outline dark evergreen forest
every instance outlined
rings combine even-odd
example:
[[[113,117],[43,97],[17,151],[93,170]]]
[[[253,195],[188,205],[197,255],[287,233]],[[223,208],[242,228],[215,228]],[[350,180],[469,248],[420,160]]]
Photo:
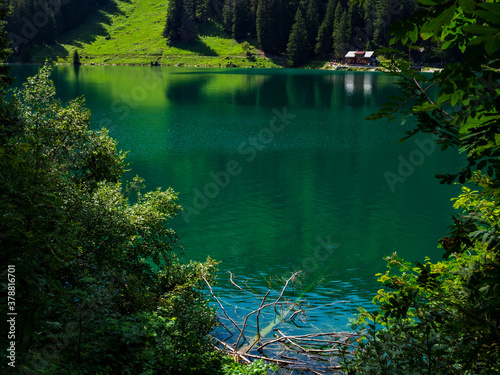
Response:
[[[389,41],[389,31],[391,25],[404,19],[416,11],[416,0],[374,0],[364,1],[362,5],[344,0],[226,0],[214,7],[214,2],[210,0],[169,0],[169,10],[164,35],[170,43],[193,40],[196,36],[195,25],[208,19],[217,16],[226,31],[238,40],[257,37],[258,44],[263,51],[272,55],[289,55],[290,65],[298,65],[305,59],[314,57],[342,59],[348,50],[367,50],[387,46]]]
[[[10,0],[9,3],[12,11],[7,20],[6,32],[8,37],[12,42],[13,53],[24,55],[27,59],[31,49],[35,46],[47,44],[55,44],[58,36],[73,29],[83,23],[88,17],[93,12],[99,8],[112,2],[114,0]]]

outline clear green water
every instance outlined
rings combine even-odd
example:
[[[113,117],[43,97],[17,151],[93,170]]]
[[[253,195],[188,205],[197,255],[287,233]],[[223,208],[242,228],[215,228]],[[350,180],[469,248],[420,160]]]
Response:
[[[395,251],[407,259],[422,261],[425,256],[440,259],[437,239],[445,235],[452,212],[450,198],[458,193],[457,187],[440,185],[433,175],[455,170],[459,160],[453,152],[422,152],[413,141],[397,144],[403,133],[402,125],[365,121],[364,117],[372,113],[396,91],[393,79],[382,74],[289,70],[244,70],[149,67],[85,66],[76,72],[73,67],[56,67],[53,74],[59,96],[64,101],[84,94],[91,112],[93,128],[107,127],[122,149],[129,150],[132,173],[146,178],[150,189],[170,186],[180,193],[180,202],[188,209],[171,221],[184,246],[185,259],[204,260],[208,255],[220,262],[220,282],[215,290],[227,304],[237,306],[240,314],[259,305],[229,287],[226,270],[232,271],[256,290],[266,291],[270,280],[289,276],[294,270],[305,269],[302,288],[308,290],[305,296],[312,309],[304,326],[322,329],[343,329],[358,305],[369,306],[374,292],[379,288],[374,274],[385,271],[383,257]],[[402,161],[410,158],[417,167],[403,171],[403,180],[389,186],[384,173],[397,173]],[[36,67],[14,67],[12,73],[20,81],[36,72]],[[289,116],[285,124],[272,119],[285,108]],[[339,300],[349,302],[331,305]]]

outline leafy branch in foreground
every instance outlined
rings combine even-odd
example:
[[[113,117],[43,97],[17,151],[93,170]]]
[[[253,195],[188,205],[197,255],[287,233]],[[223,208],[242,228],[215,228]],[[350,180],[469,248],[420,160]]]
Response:
[[[177,235],[167,224],[179,209],[176,193],[171,189],[143,193],[143,180],[137,177],[127,183],[121,182],[126,169],[125,154],[116,150],[116,142],[104,131],[90,131],[90,112],[85,109],[83,99],[74,100],[65,105],[55,98],[55,88],[49,78],[50,68],[46,66],[6,103],[0,108],[12,121],[2,121],[0,127],[0,238],[2,259],[16,266],[16,336],[16,368],[22,374],[106,374],[129,373],[148,375],[160,373],[177,374],[220,373],[224,361],[214,349],[214,343],[208,334],[216,324],[213,310],[209,308],[203,292],[203,278],[212,280],[216,264],[210,258],[204,263],[181,263],[177,256]]]
[[[500,302],[498,298],[500,279],[500,270],[497,246],[492,247],[486,237],[476,238],[471,237],[471,245],[461,244],[462,250],[443,262],[433,263],[427,260],[426,264],[405,262],[395,254],[386,258],[389,270],[384,274],[379,274],[379,280],[386,288],[379,291],[374,300],[377,310],[370,312],[363,309],[354,326],[363,331],[363,338],[358,342],[354,357],[346,358],[346,368],[353,373],[377,374],[382,372],[386,374],[491,374],[500,373],[500,347],[498,319],[500,312]],[[468,213],[476,212],[481,207],[481,227],[489,232],[493,231],[498,239],[500,222],[500,203],[488,199],[483,195],[463,186],[463,194],[456,200],[455,207],[463,209]]]
[[[420,0],[421,9],[395,29],[393,43],[400,42],[411,49],[418,48],[420,40],[440,41],[444,50],[455,48],[462,52],[462,61],[446,65],[444,69],[431,75],[412,70],[411,62],[396,57],[401,54],[394,49],[385,51],[393,53],[394,57],[387,66],[392,74],[398,77],[401,96],[394,98],[370,119],[408,117],[416,118],[416,127],[406,131],[406,139],[420,133],[436,134],[443,149],[453,147],[467,154],[467,164],[458,173],[438,176],[443,183],[459,182],[477,186],[481,190],[473,191],[467,186],[462,186],[462,194],[455,199],[454,208],[464,211],[454,217],[449,236],[439,240],[444,252],[442,262],[409,263],[404,261],[395,254],[386,258],[389,270],[378,278],[384,286],[374,299],[375,311],[362,310],[353,326],[361,335],[355,350],[344,358],[344,368],[350,374],[500,374],[500,261],[499,257],[500,215],[500,135],[499,67],[500,3],[466,0]]]
[[[460,151],[466,154],[468,164],[457,173],[438,176],[443,183],[451,183],[457,179],[461,184],[472,177],[472,171],[482,170],[493,179],[491,187],[499,187],[500,165],[500,82],[500,61],[498,53],[500,46],[500,5],[496,3],[467,0],[456,1],[446,0],[421,0],[423,6],[409,18],[395,27],[391,44],[402,43],[410,49],[420,48],[419,36],[424,40],[441,41],[443,50],[459,49],[462,61],[446,65],[442,70],[431,75],[415,71],[412,67],[412,63],[403,59],[403,54],[396,49],[385,49],[384,53],[392,55],[394,59],[386,66],[391,74],[399,78],[400,96],[396,96],[377,113],[368,118],[373,119],[386,117],[394,119],[401,115],[414,117],[417,121],[417,127],[406,131],[407,138],[422,132],[436,135],[443,149],[450,147],[458,147]]]

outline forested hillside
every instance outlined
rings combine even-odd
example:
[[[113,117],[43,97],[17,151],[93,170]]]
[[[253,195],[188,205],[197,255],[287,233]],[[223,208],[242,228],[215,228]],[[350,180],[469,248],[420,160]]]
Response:
[[[83,23],[91,12],[94,12],[101,7],[114,1],[112,0],[10,0],[9,2],[12,12],[8,19],[6,30],[9,38],[12,42],[14,53],[27,55],[34,46],[46,44],[55,44],[58,37],[62,34],[73,29]]]
[[[68,62],[76,49],[93,56],[97,55],[106,56],[101,59],[83,61],[110,62],[109,58],[115,62],[125,62],[115,56],[127,56],[126,60],[133,56],[152,56],[151,60],[183,55],[212,56],[208,64],[224,63],[222,59],[213,58],[230,56],[240,62],[247,58],[249,63],[266,55],[279,65],[298,66],[309,60],[326,61],[343,58],[348,50],[370,50],[388,46],[390,26],[414,13],[417,8],[416,0],[367,0],[361,3],[344,0],[171,0],[164,1],[136,0],[125,1],[117,0],[10,0],[12,12],[8,19],[7,32],[11,41],[15,58],[24,62],[32,62],[32,55],[38,53],[36,61],[47,58],[55,61]],[[450,60],[450,50],[445,54],[438,43],[423,42],[420,49],[411,53],[413,59],[439,63]],[[246,41],[250,44],[246,48],[242,43]],[[139,42],[141,48],[135,48]],[[86,49],[87,44],[93,47]]]
[[[395,1],[391,0],[374,0],[366,1],[361,5],[344,0],[225,0],[223,6],[216,10],[226,32],[232,35],[236,40],[257,37],[260,48],[267,53],[297,55],[290,61],[293,66],[301,62],[304,58],[316,56],[325,57],[332,55],[338,59],[342,58],[348,50],[364,50],[388,45],[388,33],[390,25],[411,15],[416,10],[416,0]],[[214,16],[213,11],[214,2],[209,0],[169,0],[168,13],[164,35],[170,43],[193,40],[196,38],[196,24]]]

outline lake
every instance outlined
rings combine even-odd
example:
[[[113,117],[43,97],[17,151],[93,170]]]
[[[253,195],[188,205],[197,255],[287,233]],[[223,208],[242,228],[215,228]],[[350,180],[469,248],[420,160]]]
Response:
[[[295,296],[301,296],[309,307],[309,319],[292,329],[344,330],[358,306],[370,307],[373,294],[380,288],[374,275],[385,270],[383,257],[396,251],[407,260],[422,261],[426,255],[437,261],[442,256],[436,240],[446,235],[452,212],[450,198],[459,194],[458,186],[442,186],[434,176],[455,171],[460,161],[455,152],[441,152],[427,135],[399,144],[405,128],[401,123],[374,122],[363,120],[398,91],[392,78],[380,73],[273,69],[234,69],[102,66],[57,66],[52,75],[60,98],[64,101],[83,95],[92,113],[92,128],[106,127],[122,149],[129,150],[130,177],[137,174],[146,179],[148,189],[171,187],[178,192],[185,210],[170,222],[183,244],[184,258],[202,261],[209,256],[219,262],[219,281],[215,290],[233,314],[243,315],[260,304],[230,285],[227,270],[237,276],[236,281],[263,295],[270,286],[279,289],[282,281],[298,270],[304,270],[304,276],[295,285]],[[14,66],[12,70],[18,84],[38,69],[33,66]]]

